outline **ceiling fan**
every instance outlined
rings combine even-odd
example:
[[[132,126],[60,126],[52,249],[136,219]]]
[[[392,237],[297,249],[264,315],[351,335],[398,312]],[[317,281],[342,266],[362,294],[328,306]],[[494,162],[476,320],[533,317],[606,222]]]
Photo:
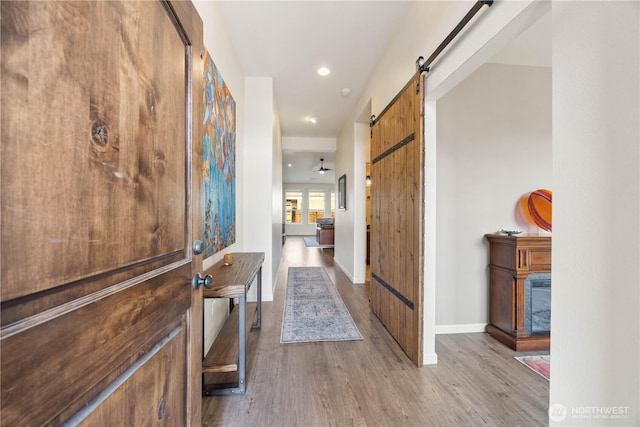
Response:
[[[321,160],[321,165],[318,171],[320,174],[324,174],[327,171],[333,170],[329,168],[324,168],[323,161],[324,163],[324,159],[322,157]]]

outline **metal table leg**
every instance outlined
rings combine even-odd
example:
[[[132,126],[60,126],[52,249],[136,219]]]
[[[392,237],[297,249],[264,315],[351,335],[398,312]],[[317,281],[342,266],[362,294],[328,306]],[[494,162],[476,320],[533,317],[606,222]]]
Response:
[[[239,327],[239,337],[238,348],[239,353],[238,372],[239,376],[238,391],[239,394],[244,394],[246,389],[246,380],[245,376],[246,372],[246,305],[246,296],[240,298]]]
[[[261,318],[262,286],[262,267],[259,268],[257,275],[257,320],[252,326],[253,329],[257,329],[261,328]]]

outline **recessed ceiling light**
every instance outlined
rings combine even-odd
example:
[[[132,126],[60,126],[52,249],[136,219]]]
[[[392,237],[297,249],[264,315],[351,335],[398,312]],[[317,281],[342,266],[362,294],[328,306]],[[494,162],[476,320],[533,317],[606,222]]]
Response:
[[[330,74],[330,69],[327,69],[329,68],[323,66],[317,70],[317,73],[321,76],[326,76]]]
[[[346,87],[341,90],[341,95],[344,97],[348,96],[351,92],[351,89]]]
[[[317,122],[317,118],[315,117],[307,117],[306,120],[307,122],[315,124]]]
[[[288,163],[288,167],[292,167],[292,164],[290,163]]]

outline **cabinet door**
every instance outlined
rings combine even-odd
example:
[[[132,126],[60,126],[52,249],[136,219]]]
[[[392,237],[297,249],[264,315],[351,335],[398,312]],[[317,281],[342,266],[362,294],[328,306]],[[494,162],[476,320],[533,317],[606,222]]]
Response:
[[[517,325],[516,321],[517,299],[516,294],[517,282],[512,273],[498,268],[490,268],[490,323],[510,334],[515,334]]]

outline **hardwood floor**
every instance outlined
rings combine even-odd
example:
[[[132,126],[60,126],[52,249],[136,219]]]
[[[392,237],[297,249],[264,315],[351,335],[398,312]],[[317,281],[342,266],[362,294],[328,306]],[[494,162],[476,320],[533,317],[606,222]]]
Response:
[[[513,426],[548,425],[549,382],[515,360],[513,355],[534,353],[516,353],[484,333],[448,335],[438,335],[436,339],[437,364],[417,369],[370,310],[368,303],[368,285],[354,285],[334,263],[332,249],[306,248],[301,237],[287,237],[274,295],[274,301],[263,303],[263,325],[261,331],[249,331],[249,347],[247,365],[247,393],[243,396],[208,397],[203,399],[203,426]],[[336,286],[363,336],[364,341],[280,344],[280,335],[288,266],[324,266]]]

